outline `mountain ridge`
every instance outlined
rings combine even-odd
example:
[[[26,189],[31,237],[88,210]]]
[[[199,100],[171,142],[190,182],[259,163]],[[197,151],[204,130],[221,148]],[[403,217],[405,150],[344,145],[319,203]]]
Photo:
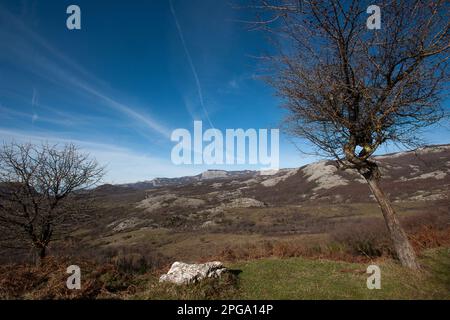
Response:
[[[103,188],[106,186],[130,188],[137,190],[143,190],[156,188],[160,187],[177,186],[193,183],[204,180],[226,179],[233,178],[239,178],[247,176],[254,176],[261,175],[261,171],[257,170],[231,170],[209,169],[199,174],[190,176],[171,177],[173,178],[163,177],[159,177],[149,180],[140,181],[131,183],[113,184],[107,184],[99,186],[98,188]],[[437,145],[428,145],[412,150],[396,152],[379,155],[373,157],[374,161],[407,155],[418,154],[429,151],[444,149],[450,149],[450,144],[441,144]],[[327,159],[323,159],[299,167],[279,169],[275,174],[267,176],[276,176],[281,172],[302,169],[309,166],[316,167],[318,163],[327,162],[331,162],[334,160]]]

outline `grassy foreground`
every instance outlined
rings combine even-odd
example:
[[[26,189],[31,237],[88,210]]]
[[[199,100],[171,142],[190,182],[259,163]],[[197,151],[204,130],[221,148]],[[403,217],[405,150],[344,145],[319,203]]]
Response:
[[[368,290],[366,284],[367,276],[366,269],[369,264],[360,264],[322,260],[316,260],[301,258],[277,259],[265,259],[239,263],[230,266],[231,268],[241,270],[238,280],[229,278],[220,280],[206,281],[202,283],[185,287],[162,284],[157,283],[156,279],[151,279],[147,285],[147,290],[132,297],[139,299],[307,299],[450,299],[450,248],[441,248],[426,251],[421,257],[422,270],[418,272],[407,270],[391,260],[376,261],[381,270],[381,290]]]
[[[187,286],[180,286],[158,282],[159,276],[168,269],[142,272],[132,272],[119,268],[113,264],[97,264],[90,261],[79,261],[50,258],[41,266],[23,265],[10,265],[0,266],[0,299],[164,299],[293,299],[443,299],[450,300],[450,246],[422,251],[420,257],[422,270],[415,272],[402,267],[391,259],[384,259],[369,263],[352,263],[340,261],[301,257],[291,258],[269,258],[244,261],[225,264],[231,269],[241,271],[237,277],[236,273],[227,273],[219,279],[209,279]],[[74,263],[79,265],[82,271],[81,290],[70,290],[66,288],[67,266]],[[368,275],[365,270],[369,264],[377,264],[381,270],[381,290],[369,290],[366,285]]]

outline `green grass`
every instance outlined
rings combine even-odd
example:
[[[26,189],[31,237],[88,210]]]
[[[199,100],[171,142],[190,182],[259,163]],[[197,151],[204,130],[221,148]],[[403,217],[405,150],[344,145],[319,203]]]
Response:
[[[146,284],[148,290],[133,297],[140,299],[450,299],[450,248],[442,248],[427,251],[421,258],[423,268],[419,273],[403,268],[392,260],[381,261],[377,263],[381,269],[381,290],[367,290],[366,281],[368,276],[365,272],[368,265],[324,260],[315,260],[303,258],[275,259],[265,259],[233,264],[230,268],[242,270],[237,284],[229,279],[217,281],[213,280],[190,286],[178,286],[158,284],[155,277]]]
[[[273,259],[249,262],[233,266],[242,270],[240,288],[240,298],[245,299],[433,299],[450,299],[450,249],[447,248],[428,252],[422,260],[423,270],[419,273],[403,268],[393,261],[380,262],[381,276],[381,290],[368,290],[366,284],[366,280],[368,276],[365,272],[367,265],[321,260],[312,260],[301,258],[295,258],[283,260]]]

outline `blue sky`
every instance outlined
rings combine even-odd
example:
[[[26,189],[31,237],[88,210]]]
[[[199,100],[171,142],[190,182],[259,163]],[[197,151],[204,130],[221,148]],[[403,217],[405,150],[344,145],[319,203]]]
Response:
[[[217,129],[236,128],[277,128],[283,114],[279,100],[273,96],[273,91],[258,77],[264,74],[264,67],[256,57],[268,49],[261,33],[249,31],[240,20],[249,20],[244,11],[234,9],[225,1],[202,0],[106,1],[79,0],[75,1],[31,1],[3,0],[0,8],[0,140],[65,142],[73,141],[109,167],[105,182],[118,183],[194,174],[209,168],[236,170],[245,168],[256,169],[251,166],[176,166],[171,163],[170,152],[175,143],[170,141],[170,133],[177,128],[192,129],[194,120],[202,120],[207,129],[211,123]],[[315,159],[299,153],[283,134],[280,143],[280,167],[296,167]],[[82,14],[82,30],[69,31],[66,27],[66,8],[71,4],[79,4]],[[448,127],[431,128],[427,133],[428,143],[449,143]]]

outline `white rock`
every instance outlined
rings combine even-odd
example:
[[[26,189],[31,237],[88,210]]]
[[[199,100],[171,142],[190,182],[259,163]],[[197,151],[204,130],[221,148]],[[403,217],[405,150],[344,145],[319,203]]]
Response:
[[[171,206],[184,207],[191,207],[196,208],[204,205],[205,203],[205,201],[201,199],[194,198],[180,197],[171,204]]]
[[[138,225],[141,221],[140,219],[134,217],[129,219],[124,220],[119,223],[112,229],[115,232],[119,232],[128,229],[132,228]],[[116,222],[109,224],[108,227],[112,227]]]
[[[224,204],[227,208],[241,208],[260,207],[265,207],[266,205],[262,202],[258,200],[251,198],[236,198],[238,199],[233,199],[230,203]]]
[[[137,208],[141,208],[147,210],[145,211],[150,212],[154,211],[163,207],[167,207],[169,203],[177,199],[177,195],[175,194],[166,194],[162,195],[152,196],[147,196],[147,198],[143,200],[138,203]]]
[[[227,203],[223,203],[216,207],[200,211],[200,213],[218,214],[230,208],[243,208],[262,207],[266,207],[266,204],[264,202],[251,198],[244,198],[241,197],[234,199]]]
[[[174,283],[179,285],[182,284],[196,283],[197,282],[207,278],[217,278],[221,276],[221,274],[227,270],[221,262],[215,261],[202,264],[189,264],[181,262],[174,262],[171,267],[168,273],[161,276],[159,280],[161,282],[169,282]]]
[[[335,166],[326,164],[326,161],[321,161],[305,166],[303,169],[304,174],[307,176],[307,181],[311,182],[315,182],[318,186],[313,189],[314,192],[320,189],[330,189],[337,186],[348,185],[348,181],[342,177],[337,174],[337,169]]]
[[[210,220],[205,222],[201,225],[201,228],[212,228],[218,225],[217,224],[215,221]]]
[[[427,179],[433,178],[438,180],[443,179],[446,177],[447,173],[443,171],[439,170],[436,171],[427,173],[425,173],[413,178],[408,179],[410,180],[414,180]]]
[[[294,175],[298,172],[299,169],[298,168],[296,169],[284,169],[280,170],[281,176],[276,176],[278,177],[271,178],[262,182],[261,184],[266,187],[270,187],[274,186],[290,177]]]
[[[201,179],[204,180],[222,178],[226,178],[228,175],[227,171],[221,170],[210,170],[203,172],[201,175]]]
[[[184,197],[180,197],[175,194],[165,194],[163,195],[153,196],[149,196],[145,199],[139,202],[137,206],[138,208],[142,208],[146,210],[146,212],[151,212],[164,207],[176,207],[189,208],[187,207],[195,208],[199,207],[205,204],[205,201],[201,199]]]

